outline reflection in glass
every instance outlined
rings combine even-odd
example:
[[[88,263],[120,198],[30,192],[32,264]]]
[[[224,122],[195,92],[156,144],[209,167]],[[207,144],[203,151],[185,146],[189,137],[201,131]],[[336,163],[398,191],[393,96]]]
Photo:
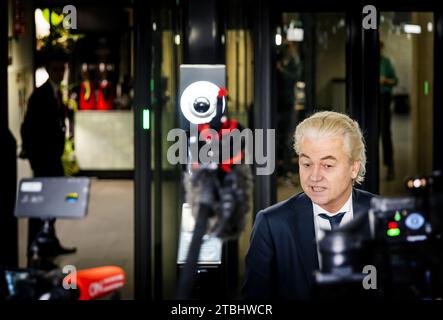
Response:
[[[433,100],[432,96],[433,80],[433,14],[424,12],[382,12],[380,18],[380,95],[379,99],[380,157],[380,194],[385,195],[397,195],[406,193],[404,182],[406,177],[418,174],[429,174],[432,169],[432,126]]]
[[[281,35],[281,43],[276,43],[276,56],[275,73],[276,79],[275,98],[277,145],[278,191],[277,200],[280,201],[287,198],[300,190],[298,174],[298,160],[293,149],[293,133],[297,124],[312,112],[322,110],[332,110],[346,113],[346,59],[345,55],[346,39],[345,17],[344,13],[293,13],[283,13],[280,23],[276,28],[276,34]]]

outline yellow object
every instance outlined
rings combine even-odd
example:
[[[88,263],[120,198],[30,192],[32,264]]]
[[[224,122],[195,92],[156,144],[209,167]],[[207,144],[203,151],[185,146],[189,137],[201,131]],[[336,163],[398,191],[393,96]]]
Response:
[[[78,199],[79,196],[78,193],[74,192],[72,193],[70,193],[65,196],[68,198]]]
[[[65,176],[73,176],[77,174],[80,170],[76,160],[75,153],[71,140],[67,138],[65,141],[65,146],[64,153],[62,156],[62,163],[64,171]]]
[[[74,111],[75,112],[79,111],[78,110],[78,104],[76,100],[71,98],[68,101],[68,107],[69,109]]]
[[[51,25],[55,26],[59,25],[63,20],[64,16],[64,14],[58,14],[54,11],[51,11],[51,19],[49,19],[50,9],[48,8],[46,8],[42,10],[43,14],[44,17],[47,22],[53,24]]]
[[[86,101],[89,100],[91,93],[91,88],[89,80],[85,80],[87,81],[84,81],[85,85],[85,91],[84,98]]]

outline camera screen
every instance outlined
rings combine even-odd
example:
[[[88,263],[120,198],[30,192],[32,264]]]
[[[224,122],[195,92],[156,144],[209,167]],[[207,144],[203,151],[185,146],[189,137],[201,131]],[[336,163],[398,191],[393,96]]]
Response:
[[[388,212],[384,212],[379,231],[379,236],[382,236],[386,239],[391,242],[403,241],[412,242],[423,241],[428,239],[428,235],[431,231],[431,227],[425,214],[421,211],[415,210],[402,209]]]

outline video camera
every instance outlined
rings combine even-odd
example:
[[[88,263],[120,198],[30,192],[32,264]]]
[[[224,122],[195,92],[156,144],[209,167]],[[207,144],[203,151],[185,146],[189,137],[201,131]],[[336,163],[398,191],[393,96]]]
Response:
[[[322,263],[321,270],[315,273],[315,289],[314,296],[318,298],[339,298],[343,296],[382,299],[411,299],[428,300],[441,299],[443,295],[443,244],[442,240],[443,230],[443,201],[442,176],[441,172],[436,172],[426,177],[412,177],[406,180],[405,186],[409,192],[409,196],[391,198],[385,197],[372,198],[369,212],[359,215],[351,222],[333,231],[327,232],[319,247]],[[363,231],[366,223],[369,228],[369,237]]]

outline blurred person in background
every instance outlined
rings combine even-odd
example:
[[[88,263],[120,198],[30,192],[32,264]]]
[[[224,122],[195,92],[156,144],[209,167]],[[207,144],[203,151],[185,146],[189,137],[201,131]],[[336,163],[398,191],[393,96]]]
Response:
[[[387,168],[386,180],[390,181],[395,178],[393,150],[391,127],[391,111],[392,91],[394,86],[397,85],[398,81],[395,70],[391,61],[384,53],[384,43],[380,40],[380,111],[379,109],[380,132],[382,141],[383,153],[383,163]]]
[[[63,79],[65,71],[65,65],[68,61],[68,55],[62,51],[53,49],[44,53],[44,57],[45,67],[49,76],[48,80],[41,86],[35,89],[29,99],[28,105],[24,120],[21,127],[22,145],[22,157],[28,159],[33,172],[34,177],[53,177],[64,176],[64,171],[61,158],[64,152],[66,132],[65,121],[67,111],[62,99],[62,94],[60,89],[60,85]],[[32,243],[44,224],[43,220],[30,218],[29,220],[28,235],[28,252]],[[62,254],[67,254],[76,252],[76,248],[66,248],[62,247],[54,231],[53,237],[55,238],[54,245],[51,249],[50,256],[56,256]],[[56,219],[52,219],[50,223],[53,227]]]

